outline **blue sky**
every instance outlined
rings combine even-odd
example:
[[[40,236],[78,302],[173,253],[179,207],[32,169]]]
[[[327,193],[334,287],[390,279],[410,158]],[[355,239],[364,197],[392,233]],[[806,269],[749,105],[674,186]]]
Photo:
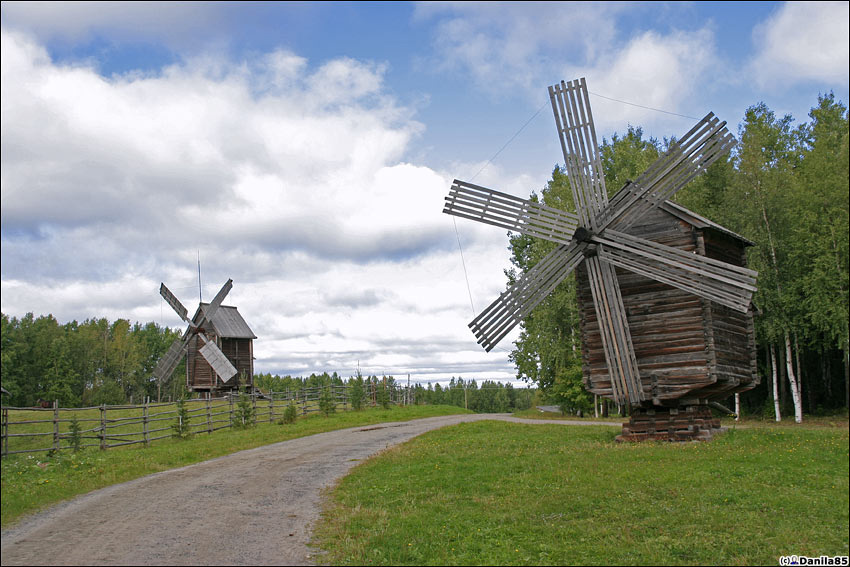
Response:
[[[197,292],[197,256],[200,252],[206,300],[230,276],[236,283],[230,297],[260,338],[255,348],[257,370],[293,374],[327,371],[350,375],[359,362],[365,372],[434,380],[457,376],[507,380],[515,374],[507,358],[510,339],[488,355],[476,345],[466,326],[473,313],[457,242],[461,239],[475,312],[483,308],[504,288],[507,236],[499,230],[458,221],[441,214],[441,202],[454,176],[523,196],[541,188],[561,157],[545,89],[549,84],[586,76],[599,135],[608,137],[632,124],[659,138],[683,134],[699,118],[711,109],[736,130],[746,108],[759,102],[802,123],[821,92],[848,101],[848,3],[715,2],[589,3],[34,3],[2,3],[2,311],[10,315],[53,313],[60,321],[103,316],[178,325],[156,292],[162,280],[193,308]]]

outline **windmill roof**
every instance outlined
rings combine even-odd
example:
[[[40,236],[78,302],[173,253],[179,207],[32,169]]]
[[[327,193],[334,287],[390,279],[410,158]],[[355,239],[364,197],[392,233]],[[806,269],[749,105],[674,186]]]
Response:
[[[231,306],[221,305],[214,314],[210,322],[217,336],[224,338],[257,339],[257,336],[253,332],[240,314],[235,306]],[[201,303],[193,319],[196,323],[200,318],[201,310],[205,311],[209,304],[207,303]]]
[[[755,246],[755,243],[744,237],[684,207],[674,202],[668,200],[663,203],[659,207],[670,214],[700,229],[709,228],[720,232],[740,241],[746,246]]]

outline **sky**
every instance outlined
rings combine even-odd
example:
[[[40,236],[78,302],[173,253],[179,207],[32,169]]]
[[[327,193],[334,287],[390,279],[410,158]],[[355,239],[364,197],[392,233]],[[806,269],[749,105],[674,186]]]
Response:
[[[255,333],[255,371],[305,376],[315,372],[383,374],[425,383],[456,377],[510,381],[517,377],[509,356],[516,330],[489,354],[478,345],[466,324],[505,289],[509,254],[504,230],[441,214],[443,200],[454,177],[524,197],[543,188],[562,158],[546,87],[562,80],[586,77],[598,136],[608,139],[634,125],[656,139],[681,135],[711,109],[736,132],[747,108],[760,102],[802,124],[823,93],[848,102],[848,2],[356,3],[2,2],[2,200],[0,292],[2,312],[11,317],[51,314],[61,322],[103,317],[184,327],[157,292],[162,281],[194,312],[199,296],[208,302],[229,277],[235,282],[225,304],[236,306]]]

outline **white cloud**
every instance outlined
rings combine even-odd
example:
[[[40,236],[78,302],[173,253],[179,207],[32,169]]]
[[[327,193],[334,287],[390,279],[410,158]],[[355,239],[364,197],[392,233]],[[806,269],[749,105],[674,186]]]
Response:
[[[841,2],[787,2],[768,19],[754,29],[753,35],[756,46],[756,54],[750,66],[752,75],[763,88],[778,85],[783,86],[802,82],[815,81],[847,87],[850,62],[850,3]]]
[[[717,63],[713,35],[710,29],[705,28],[694,32],[676,32],[665,35],[650,31],[635,37],[619,50],[605,54],[585,68],[567,65],[563,69],[564,76],[586,76],[589,90],[610,98],[618,99],[669,112],[686,113],[699,104],[694,104],[694,98],[701,99],[707,86],[703,83],[705,76],[713,76]],[[651,125],[654,129],[678,134],[684,122],[681,118],[593,96],[591,102],[598,131],[624,131],[626,124]],[[684,124],[691,124],[687,119]]]
[[[423,127],[385,91],[382,65],[342,58],[314,67],[296,54],[279,50],[249,64],[205,57],[165,68],[160,73],[102,77],[91,66],[54,63],[39,44],[24,34],[2,30],[2,312],[12,315],[53,313],[60,321],[93,317],[128,318],[180,327],[180,322],[156,293],[162,280],[192,309],[196,305],[196,256],[200,250],[207,300],[229,276],[236,284],[226,303],[236,305],[260,338],[256,346],[257,370],[279,372],[352,371],[359,360],[364,371],[444,379],[454,375],[509,379],[513,375],[506,353],[484,354],[466,327],[469,314],[466,285],[450,218],[439,213],[451,179],[431,169],[404,161],[406,149]],[[490,302],[505,285],[501,270],[507,263],[504,232],[481,226],[460,227],[470,271],[488,276],[472,283],[473,293]]]

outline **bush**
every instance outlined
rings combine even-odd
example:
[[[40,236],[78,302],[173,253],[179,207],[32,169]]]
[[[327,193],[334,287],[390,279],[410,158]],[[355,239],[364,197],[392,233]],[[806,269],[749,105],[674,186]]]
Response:
[[[81,448],[82,441],[81,428],[80,424],[75,413],[73,414],[70,423],[70,430],[68,437],[73,452],[78,452]]]
[[[241,393],[238,401],[233,420],[233,427],[239,429],[243,429],[251,427],[254,425],[254,410],[251,398],[245,393]]]
[[[383,409],[389,409],[390,405],[390,398],[388,390],[385,382],[378,387],[377,396],[377,400]]]
[[[295,403],[293,399],[289,404],[284,411],[282,416],[278,422],[280,424],[289,424],[294,423],[297,417],[297,408]]]
[[[358,375],[349,381],[350,388],[349,391],[349,400],[353,410],[361,410],[362,408],[365,395],[363,379],[358,370]]]
[[[185,398],[181,396],[176,403],[176,408],[177,414],[175,422],[172,426],[173,432],[172,436],[181,439],[186,439],[192,436],[191,428],[189,423],[190,417],[188,409],[185,403]]]
[[[320,410],[326,417],[335,412],[336,408],[336,403],[331,392],[331,388],[327,386],[323,388],[322,393],[319,400],[319,406]]]

